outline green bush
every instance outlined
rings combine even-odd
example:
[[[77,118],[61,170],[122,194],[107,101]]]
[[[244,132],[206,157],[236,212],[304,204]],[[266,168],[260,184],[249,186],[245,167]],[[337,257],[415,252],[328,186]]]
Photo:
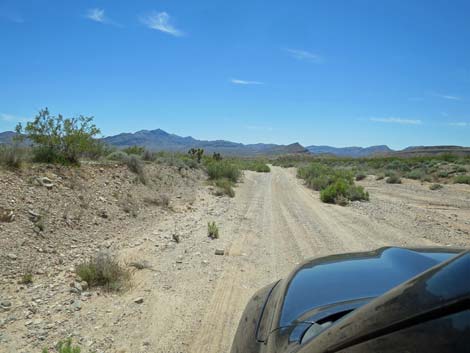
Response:
[[[139,155],[139,156],[143,154],[145,150],[145,148],[143,147],[134,145],[123,149],[122,151],[129,155]]]
[[[107,159],[115,161],[124,162],[129,158],[128,154],[123,151],[119,150],[111,153],[106,157]]]
[[[72,341],[70,338],[65,341],[60,341],[57,345],[57,352],[60,353],[80,353],[82,349],[78,346],[72,346]],[[44,348],[41,353],[49,353],[48,348]]]
[[[441,178],[445,178],[449,177],[449,172],[447,171],[439,171],[437,174],[438,177]]]
[[[349,185],[345,180],[339,179],[332,184],[330,185],[320,192],[320,198],[322,202],[329,203],[335,203],[337,198],[338,198],[339,196],[346,197]]]
[[[454,183],[463,184],[469,184],[470,186],[470,175],[458,175],[460,176],[455,176],[453,180]]]
[[[235,165],[226,160],[220,161],[210,161],[206,166],[208,175],[211,180],[222,179],[220,178],[225,178],[233,182],[237,182],[241,175],[239,168]]]
[[[219,237],[219,230],[215,222],[215,221],[211,222],[208,222],[208,236],[212,239],[218,239]]]
[[[235,192],[232,186],[233,186],[233,182],[226,178],[222,178],[215,181],[215,184],[218,189],[217,195],[228,195],[229,197],[233,197],[235,196]]]
[[[425,172],[423,170],[419,169],[415,169],[405,174],[406,178],[415,180],[419,180],[421,179],[425,176]]]
[[[313,190],[320,191],[324,189],[330,185],[334,180],[334,179],[327,175],[321,175],[323,176],[319,176],[311,178],[306,181],[307,186],[313,189]]]
[[[120,265],[118,261],[114,259],[112,255],[107,253],[99,253],[93,258],[76,266],[76,273],[80,278],[88,283],[90,287],[97,286],[101,286],[108,290],[120,290],[124,288],[131,275],[125,268]]]
[[[350,185],[347,190],[346,194],[346,198],[350,200],[351,201],[368,201],[369,199],[369,193],[365,191],[363,187],[361,186]]]
[[[257,172],[265,173],[269,173],[270,171],[270,167],[265,163],[261,161],[257,160],[239,160],[234,162],[239,168],[240,169],[245,170],[249,170]]]
[[[197,160],[197,163],[201,163],[202,157],[204,153],[204,149],[200,148],[194,149],[196,148],[191,148],[188,152],[188,153],[191,157],[192,158]]]
[[[94,117],[79,116],[78,118],[65,118],[61,115],[55,116],[51,116],[47,108],[40,111],[32,122],[28,122],[24,128],[21,123],[17,125],[16,131],[20,136],[25,137],[34,143],[34,160],[38,162],[69,164],[79,164],[79,158],[86,153],[95,149],[97,141],[93,138],[101,132],[92,122]]]

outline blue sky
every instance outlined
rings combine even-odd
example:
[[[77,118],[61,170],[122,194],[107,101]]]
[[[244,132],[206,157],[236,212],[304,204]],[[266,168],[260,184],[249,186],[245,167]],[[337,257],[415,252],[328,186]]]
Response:
[[[395,148],[417,145],[452,144],[470,146],[470,2],[466,0],[335,0],[259,1],[255,0],[217,1],[144,0],[126,1],[0,0],[0,131],[12,129],[18,121],[30,120],[39,109],[47,106],[52,112],[67,115],[93,115],[104,135],[158,128],[184,136],[190,135],[202,139],[224,139],[248,143],[262,142],[316,144],[325,144],[337,146],[385,144]]]

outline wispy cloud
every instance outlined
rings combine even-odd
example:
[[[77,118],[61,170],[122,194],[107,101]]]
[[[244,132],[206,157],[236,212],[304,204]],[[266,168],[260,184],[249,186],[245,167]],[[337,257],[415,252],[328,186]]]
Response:
[[[308,51],[295,49],[285,48],[284,50],[291,56],[299,60],[310,61],[310,62],[319,63],[323,62],[323,57],[315,53],[309,52]]]
[[[94,8],[92,8],[88,10],[85,16],[87,18],[93,21],[101,23],[107,23],[108,21],[106,17],[105,16],[104,9]]]
[[[168,13],[164,12],[154,12],[140,18],[140,21],[145,25],[150,28],[175,36],[182,36],[185,34],[181,30],[177,29],[172,23],[171,19]]]
[[[231,80],[230,78],[230,82],[234,84],[243,85],[261,85],[265,83],[258,81],[251,81],[236,79],[232,78]]]
[[[434,96],[439,97],[443,99],[449,100],[460,101],[462,100],[462,98],[457,96],[444,94],[434,94]]]
[[[24,122],[28,120],[27,118],[15,116],[15,115],[3,113],[0,113],[0,121],[9,122]]]
[[[449,123],[450,126],[461,127],[470,127],[470,123],[468,122],[452,122],[454,123]]]
[[[368,119],[373,122],[388,123],[396,124],[409,125],[421,125],[422,121],[418,119],[405,119],[393,117],[383,118],[377,118],[373,117],[373,118]]]

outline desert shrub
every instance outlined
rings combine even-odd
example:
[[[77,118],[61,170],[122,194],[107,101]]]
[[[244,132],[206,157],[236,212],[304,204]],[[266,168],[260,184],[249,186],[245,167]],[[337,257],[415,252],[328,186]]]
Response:
[[[111,153],[106,157],[107,159],[115,161],[124,162],[129,158],[128,154],[123,151],[119,150]]]
[[[116,148],[103,142],[103,141],[94,139],[96,140],[93,140],[93,144],[90,145],[89,148],[81,153],[81,157],[86,159],[93,160],[99,160],[99,159],[104,157],[104,158],[116,150]]]
[[[221,161],[223,158],[221,154],[219,153],[214,152],[212,158],[216,161]]]
[[[335,203],[336,199],[341,196],[342,197],[346,197],[347,190],[349,184],[344,180],[339,179],[332,184],[327,187],[320,192],[320,198],[322,202],[329,203]]]
[[[436,183],[435,184],[431,184],[429,187],[430,190],[438,190],[443,188],[444,187],[440,184]]]
[[[346,205],[345,199],[347,201],[369,201],[369,194],[365,192],[363,186],[356,186],[349,183],[345,180],[339,179],[320,192],[320,198],[323,202],[328,203],[335,203],[341,205]]]
[[[112,254],[100,252],[93,258],[80,264],[76,268],[76,273],[80,278],[88,283],[90,287],[99,286],[109,290],[120,290],[124,288],[130,277],[129,272],[122,266],[119,263]]]
[[[217,194],[221,196],[224,195],[228,195],[229,197],[233,197],[235,196],[235,192],[233,189],[233,182],[226,178],[222,178],[215,181],[215,184],[218,189],[218,190]]]
[[[135,146],[132,146],[122,149],[122,151],[129,155],[141,155],[144,153],[145,149],[144,147],[133,145]]]
[[[190,158],[183,158],[182,161],[184,166],[191,169],[196,169],[200,167],[199,163],[195,160]]]
[[[425,175],[425,173],[423,170],[419,169],[414,169],[406,174],[405,177],[409,179],[418,180],[422,179]]]
[[[19,283],[25,285],[33,283],[33,276],[32,269],[27,269],[22,275],[20,279]]]
[[[385,177],[385,175],[384,174],[380,174],[376,176],[376,180],[378,181],[384,179]]]
[[[357,175],[356,173],[355,180],[358,181],[363,180],[368,176],[364,173],[358,173]]]
[[[168,165],[166,166],[176,167],[180,171],[183,169],[196,169],[200,167],[200,164],[194,159],[187,155],[176,153],[170,153],[161,151],[154,153],[154,160],[159,164]]]
[[[467,172],[467,168],[463,166],[458,166],[456,170],[456,172],[461,173],[465,173]]]
[[[235,160],[234,163],[242,170],[249,170],[257,172],[265,173],[269,173],[270,171],[270,167],[264,162],[260,160],[259,160],[238,159],[240,160]]]
[[[233,182],[237,182],[240,177],[241,173],[238,167],[232,163],[226,160],[220,161],[210,161],[206,166],[208,175],[211,180],[222,179],[220,178],[225,178]]]
[[[202,157],[204,153],[204,149],[200,148],[194,149],[196,148],[191,148],[188,152],[188,154],[192,157],[190,158],[196,159],[198,163],[201,163]]]
[[[354,175],[351,170],[342,168],[336,168],[316,162],[298,169],[298,177],[305,179],[307,186],[315,190],[320,191],[320,198],[323,202],[330,203],[335,203],[341,205],[345,205],[350,201],[361,200],[365,201],[369,199],[369,195],[362,187],[354,185]],[[363,174],[365,179],[366,174]]]
[[[215,222],[215,221],[211,222],[208,222],[208,236],[212,239],[218,239],[219,237],[219,230]]]
[[[326,175],[323,175],[311,178],[306,181],[307,186],[317,191],[323,190],[331,184],[333,180],[332,178]]]
[[[453,180],[454,183],[463,184],[469,184],[470,186],[470,175],[457,175],[459,176],[455,176]]]
[[[17,146],[0,146],[0,165],[2,165],[9,169],[19,169],[26,160],[26,156],[25,149],[21,148]]]
[[[38,162],[69,164],[79,164],[79,158],[84,154],[96,148],[97,141],[93,138],[101,132],[93,123],[93,117],[80,116],[77,118],[65,118],[61,115],[55,116],[51,116],[47,108],[40,111],[32,122],[28,122],[24,128],[21,123],[17,125],[16,131],[20,136],[25,137],[34,143],[33,151],[34,153],[34,160]]]
[[[133,199],[131,194],[127,194],[124,198],[120,199],[119,204],[123,211],[128,214],[135,218],[138,216],[139,207],[135,200]]]
[[[369,199],[369,193],[365,191],[363,187],[361,186],[349,185],[349,186],[346,193],[346,198],[350,200],[351,201],[368,201]]]
[[[147,179],[146,177],[143,163],[138,156],[134,155],[130,155],[125,162],[129,170],[137,175],[139,180],[142,184],[146,184],[147,183]]]
[[[72,341],[70,338],[65,341],[60,341],[57,345],[57,352],[60,353],[80,353],[82,349],[78,346],[72,346]],[[43,353],[49,353],[48,349],[44,348],[42,352]]]
[[[398,171],[409,171],[410,169],[410,168],[404,160],[394,160],[385,165],[385,167],[386,169]]]
[[[155,197],[146,197],[144,198],[144,202],[147,204],[161,207],[168,208],[170,204],[170,199],[168,195],[166,194],[161,194]]]
[[[445,178],[449,177],[449,172],[447,171],[442,170],[438,172],[437,175],[440,178]]]
[[[149,150],[145,150],[142,154],[142,159],[145,161],[150,161],[148,162],[154,161],[156,160],[156,156],[155,153],[154,153]]]
[[[386,179],[386,183],[391,184],[401,184],[401,178],[398,176],[394,174],[392,175],[391,175]]]

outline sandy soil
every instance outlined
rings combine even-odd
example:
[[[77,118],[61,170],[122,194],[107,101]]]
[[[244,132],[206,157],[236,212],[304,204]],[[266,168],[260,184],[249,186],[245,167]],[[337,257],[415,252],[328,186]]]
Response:
[[[59,292],[60,304],[50,293],[49,278],[45,276],[34,287],[20,290],[13,285],[6,286],[7,294],[0,294],[12,302],[13,309],[0,314],[0,352],[39,352],[42,346],[52,346],[57,338],[70,336],[83,347],[82,352],[228,353],[242,311],[247,301],[256,290],[287,274],[299,263],[308,258],[343,252],[374,249],[383,246],[469,246],[470,232],[470,186],[447,185],[440,191],[430,191],[427,186],[410,181],[400,185],[389,185],[370,177],[361,183],[370,191],[371,201],[367,203],[353,203],[346,207],[320,203],[317,192],[307,189],[295,175],[295,170],[273,167],[271,173],[245,172],[244,179],[236,189],[236,198],[214,197],[209,187],[202,184],[195,189],[195,197],[191,203],[149,219],[128,231],[126,237],[114,245],[124,263],[146,260],[151,268],[134,272],[131,289],[121,294],[110,294],[92,291],[89,297],[81,299],[81,308],[70,311],[54,311],[54,305],[70,306],[77,294]],[[25,307],[25,301],[34,300],[34,293],[42,293],[37,299],[50,302],[47,310],[27,319],[21,314]],[[207,236],[207,221],[216,221],[220,229],[220,239],[210,240]],[[215,249],[224,249],[225,256],[215,255]],[[172,241],[174,233],[180,236],[180,244]],[[14,321],[7,321],[12,314],[17,315]],[[139,304],[135,302],[138,297],[144,300]]]

